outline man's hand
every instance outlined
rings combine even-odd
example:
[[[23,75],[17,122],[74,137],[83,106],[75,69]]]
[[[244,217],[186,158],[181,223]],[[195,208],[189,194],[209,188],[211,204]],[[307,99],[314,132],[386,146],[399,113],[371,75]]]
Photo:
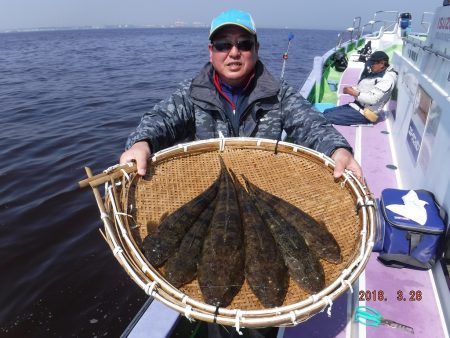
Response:
[[[123,165],[132,161],[136,161],[138,173],[139,175],[144,176],[146,173],[147,165],[147,161],[151,154],[150,147],[147,141],[141,141],[136,143],[130,148],[121,155],[120,160],[120,164]]]
[[[335,162],[334,177],[337,178],[341,177],[345,169],[350,170],[353,174],[360,182],[364,184],[362,170],[360,166],[356,161],[352,155],[347,149],[343,148],[339,148],[334,151],[331,157]]]
[[[360,92],[352,87],[344,87],[343,92],[345,94],[352,95],[350,96],[358,97],[360,93]]]

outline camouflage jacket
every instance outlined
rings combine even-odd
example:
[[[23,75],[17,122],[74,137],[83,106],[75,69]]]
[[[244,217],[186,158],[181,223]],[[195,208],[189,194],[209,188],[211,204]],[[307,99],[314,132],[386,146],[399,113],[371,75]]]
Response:
[[[144,114],[137,128],[129,137],[126,145],[126,149],[130,148],[136,142],[145,140],[149,142],[152,152],[158,151],[181,142],[219,137],[219,131],[226,137],[242,136],[275,139],[279,139],[284,129],[292,142],[308,147],[329,155],[337,148],[352,149],[343,136],[317,111],[312,108],[310,103],[291,87],[274,79],[259,60],[255,70],[254,83],[245,94],[247,98],[241,119],[238,136],[234,134],[225,112],[228,108],[213,84],[213,69],[210,63],[206,64],[200,72],[193,80],[183,82],[179,88],[167,99],[156,104],[152,110]]]

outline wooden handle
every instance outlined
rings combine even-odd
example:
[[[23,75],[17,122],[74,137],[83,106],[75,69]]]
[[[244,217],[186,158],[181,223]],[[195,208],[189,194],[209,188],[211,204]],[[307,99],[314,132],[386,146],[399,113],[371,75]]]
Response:
[[[93,186],[92,188],[94,193],[94,195],[100,211],[101,213],[105,213],[105,208],[103,204],[101,196],[99,191],[98,188],[97,188]],[[86,167],[85,166],[85,170],[88,176],[88,177],[92,178],[96,176],[92,176],[92,172],[90,168]]]
[[[91,175],[88,175],[88,178],[78,182],[80,188],[84,188],[90,186],[95,187],[104,183],[109,180],[118,178],[124,175],[124,171],[128,173],[136,172],[137,168],[135,164],[130,167],[127,163],[126,165],[119,166],[111,171],[112,172],[104,173],[105,172],[93,176],[89,168],[86,167],[85,170],[89,169]]]

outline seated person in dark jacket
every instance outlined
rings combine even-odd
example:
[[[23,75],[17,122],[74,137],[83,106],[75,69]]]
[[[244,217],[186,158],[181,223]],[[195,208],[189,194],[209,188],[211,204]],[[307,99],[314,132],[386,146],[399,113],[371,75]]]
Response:
[[[349,86],[343,89],[343,93],[353,96],[355,98],[354,102],[333,108],[326,109],[323,114],[332,123],[336,125],[346,125],[369,124],[377,122],[380,112],[382,112],[384,106],[389,100],[396,83],[397,77],[397,73],[389,64],[389,58],[387,54],[382,51],[375,51],[369,58],[367,62],[367,68],[362,74],[358,84],[354,87]]]
[[[342,135],[296,91],[291,87],[275,79],[258,59],[259,44],[254,23],[249,13],[237,10],[229,10],[216,17],[212,22],[209,37],[209,61],[195,78],[185,82],[168,98],[162,101],[145,114],[137,128],[128,138],[125,152],[121,156],[120,163],[136,161],[139,175],[144,175],[147,167],[147,161],[152,153],[181,142],[199,139],[215,138],[221,135],[228,137],[240,136],[279,139],[283,129],[295,143],[314,149],[332,157],[336,161],[335,177],[340,177],[345,169],[349,169],[358,177],[362,176],[361,168],[352,155],[350,146]]]

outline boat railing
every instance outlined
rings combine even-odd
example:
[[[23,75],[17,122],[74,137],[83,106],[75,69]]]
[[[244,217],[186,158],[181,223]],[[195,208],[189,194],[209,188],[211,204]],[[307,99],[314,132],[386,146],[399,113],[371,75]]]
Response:
[[[336,50],[342,46],[342,44],[344,32],[340,32],[342,33],[338,33],[337,40],[336,44],[335,49]]]
[[[345,31],[339,33],[337,39],[335,50],[339,49],[342,46],[345,33],[348,33],[350,36],[348,40],[345,40],[350,42],[351,43],[354,41],[358,41],[360,38],[362,34],[361,25],[361,17],[354,17],[352,27],[347,28]]]
[[[396,32],[398,25],[398,21],[399,11],[378,11],[375,12],[372,20],[362,26],[362,30],[361,35],[364,36],[364,32],[368,26],[370,28],[370,32],[366,35],[371,38],[381,38],[384,33],[388,33],[391,34]],[[395,18],[380,18],[381,15],[388,15],[395,16]]]
[[[364,24],[361,29],[361,35],[364,36],[365,31],[366,27],[371,26],[371,33],[373,33],[373,23],[371,22],[367,22],[369,23]]]
[[[431,22],[425,20],[429,20],[428,17],[432,17],[431,18],[434,16],[434,12],[423,12],[421,20],[421,26],[425,28],[425,31],[428,36],[428,34],[431,26]]]
[[[384,27],[384,31],[387,33],[395,33],[397,24],[398,23],[399,13],[398,11],[378,11],[374,13],[373,20],[372,20],[374,24],[376,23],[383,22],[382,26]],[[392,18],[381,19],[379,18],[380,16],[384,17],[385,16],[389,16],[387,17],[393,16],[393,20]]]
[[[371,26],[371,32],[367,34],[367,37],[373,39],[377,39],[381,38],[386,30],[386,25],[385,21],[374,21],[372,20],[362,27],[364,28],[364,26]],[[375,30],[374,27],[377,24],[381,24],[378,26],[380,27]]]
[[[396,32],[398,25],[399,11],[378,11],[374,13],[372,20],[362,26],[361,25],[361,17],[354,17],[352,27],[347,28],[345,31],[339,33],[336,41],[335,51],[342,47],[344,42],[348,41],[348,45],[352,45],[353,41],[358,41],[364,34],[368,27],[370,27],[370,32],[366,36],[372,39],[377,39],[382,37],[386,33],[391,34]],[[350,36],[344,40],[347,32]]]

